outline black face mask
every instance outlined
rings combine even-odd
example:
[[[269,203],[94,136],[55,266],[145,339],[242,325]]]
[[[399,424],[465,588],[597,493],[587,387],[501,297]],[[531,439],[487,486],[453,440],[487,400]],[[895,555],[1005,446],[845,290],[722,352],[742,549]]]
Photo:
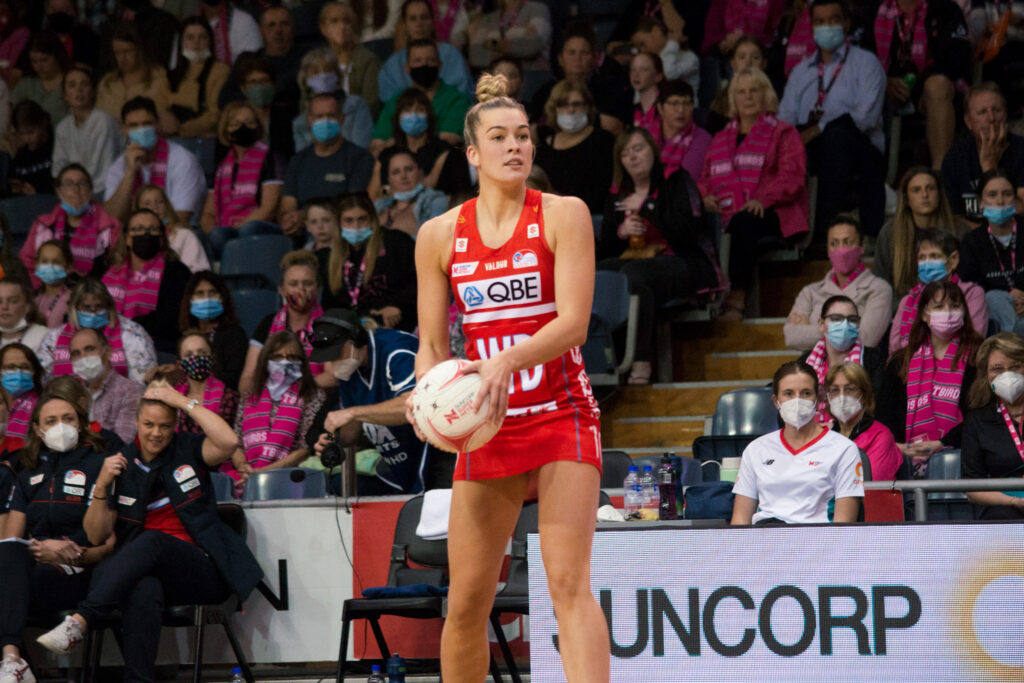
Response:
[[[257,142],[259,135],[258,128],[250,126],[244,125],[229,134],[229,141],[233,144],[243,147],[250,147]]]
[[[436,66],[425,65],[411,68],[409,73],[412,81],[417,85],[425,89],[430,87],[437,81],[440,69]]]
[[[161,245],[161,239],[159,235],[146,234],[132,236],[132,252],[140,259],[147,261],[153,258],[159,253]]]
[[[68,13],[59,12],[48,15],[47,20],[49,27],[55,32],[59,34],[66,34],[70,33],[74,25],[74,17]]]

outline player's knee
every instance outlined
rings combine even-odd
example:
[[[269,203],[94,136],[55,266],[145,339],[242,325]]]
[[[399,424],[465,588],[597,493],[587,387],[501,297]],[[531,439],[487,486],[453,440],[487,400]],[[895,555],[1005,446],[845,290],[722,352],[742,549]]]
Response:
[[[585,574],[581,576],[578,567],[567,566],[563,568],[548,568],[547,573],[548,587],[551,598],[556,610],[571,608],[580,603],[581,600],[592,600],[588,578]]]

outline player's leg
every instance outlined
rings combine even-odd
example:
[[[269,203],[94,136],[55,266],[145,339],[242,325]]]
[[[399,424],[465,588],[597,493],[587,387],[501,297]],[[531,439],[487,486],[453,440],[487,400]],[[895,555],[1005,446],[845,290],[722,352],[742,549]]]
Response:
[[[447,617],[443,629],[441,645],[442,677],[448,683],[472,682],[478,683],[486,678],[489,661],[489,646],[487,636],[487,624],[507,544],[518,519],[527,487],[528,477],[524,474],[500,479],[454,482],[449,524],[448,545],[450,580]]]

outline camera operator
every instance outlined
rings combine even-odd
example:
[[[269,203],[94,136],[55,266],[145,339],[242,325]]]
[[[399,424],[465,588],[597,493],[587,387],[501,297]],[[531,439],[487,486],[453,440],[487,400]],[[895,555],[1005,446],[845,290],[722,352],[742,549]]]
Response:
[[[362,435],[381,453],[373,476],[360,475],[357,480],[357,495],[384,495],[402,493],[417,493],[429,488],[450,488],[455,456],[437,450],[419,440],[405,417],[405,394],[415,387],[414,363],[419,340],[410,334],[364,323],[355,311],[332,308],[314,322],[311,362],[331,362],[333,374],[339,381],[336,400],[329,399],[314,424],[320,426],[309,431],[306,439],[327,468],[339,464],[342,458],[340,449],[356,444]]]

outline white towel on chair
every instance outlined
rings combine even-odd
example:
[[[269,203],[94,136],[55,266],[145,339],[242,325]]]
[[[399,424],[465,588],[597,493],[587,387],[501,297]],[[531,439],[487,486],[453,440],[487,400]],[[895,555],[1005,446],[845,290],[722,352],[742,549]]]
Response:
[[[442,540],[448,537],[448,524],[452,489],[435,489],[425,492],[421,512],[421,516],[416,531],[416,535],[426,540]]]

